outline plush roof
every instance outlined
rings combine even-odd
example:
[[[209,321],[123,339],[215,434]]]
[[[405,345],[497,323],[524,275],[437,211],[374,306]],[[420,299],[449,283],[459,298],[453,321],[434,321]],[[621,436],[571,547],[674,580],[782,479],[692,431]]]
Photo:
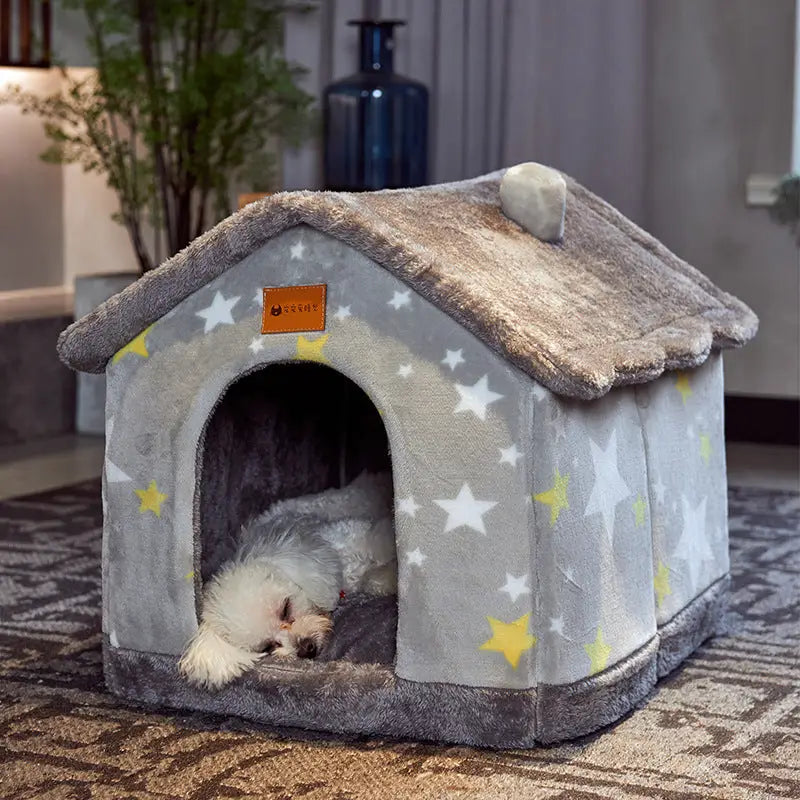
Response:
[[[471,180],[416,189],[354,194],[304,191],[277,194],[242,209],[193,242],[190,246],[65,330],[57,344],[62,361],[75,369],[101,373],[111,355],[193,292],[233,266],[285,229],[304,223],[345,242],[376,261],[485,342],[492,349],[556,393],[587,399],[598,398],[615,386],[652,380],[666,370],[702,364],[711,350],[742,345],[756,334],[758,319],[746,305],[725,292],[605,202],[568,177],[564,238],[555,244],[539,241],[501,213],[499,188],[502,171]]]

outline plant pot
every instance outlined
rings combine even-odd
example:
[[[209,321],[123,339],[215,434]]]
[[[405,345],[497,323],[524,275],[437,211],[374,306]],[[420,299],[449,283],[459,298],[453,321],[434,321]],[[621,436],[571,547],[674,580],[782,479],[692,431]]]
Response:
[[[76,429],[78,433],[101,435],[105,433],[105,374],[89,374],[81,372],[77,377]],[[139,277],[138,273],[115,273],[111,274],[79,276],[74,281],[74,308],[75,320],[83,317],[111,297],[124,289]]]
[[[250,192],[248,193],[243,193],[238,195],[238,209],[240,210],[247,205],[269,196],[273,193],[271,192]]]

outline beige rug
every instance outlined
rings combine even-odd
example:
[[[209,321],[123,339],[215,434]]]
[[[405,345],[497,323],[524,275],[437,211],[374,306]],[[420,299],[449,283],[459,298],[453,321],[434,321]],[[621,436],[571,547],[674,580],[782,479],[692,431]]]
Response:
[[[800,496],[749,489],[731,490],[731,517],[733,592],[726,633],[705,646],[660,686],[644,707],[607,731],[566,745],[528,751],[495,752],[403,742],[347,740],[264,730],[233,719],[131,708],[104,692],[100,662],[99,595],[99,504],[97,484],[0,503],[0,797],[27,800],[95,798],[273,798],[279,800],[294,798],[557,798],[561,799],[634,798],[749,800],[800,797]]]

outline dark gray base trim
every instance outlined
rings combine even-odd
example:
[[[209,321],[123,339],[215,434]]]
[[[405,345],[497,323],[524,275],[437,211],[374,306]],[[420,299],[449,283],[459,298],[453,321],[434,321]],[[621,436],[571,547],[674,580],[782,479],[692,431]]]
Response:
[[[148,704],[238,716],[255,722],[338,733],[377,735],[437,741],[496,748],[530,747],[537,743],[551,743],[587,734],[620,719],[646,697],[660,676],[665,675],[713,633],[722,611],[729,580],[725,575],[659,630],[659,634],[643,647],[601,674],[567,685],[542,685],[536,690],[489,689],[437,683],[418,683],[397,678],[389,667],[345,662],[306,662],[301,666],[274,667],[247,676],[217,693],[190,686],[177,672],[177,657],[112,648],[105,637],[103,644],[105,679],[110,690],[127,699]]]
[[[725,575],[714,583],[668,622],[659,628],[660,643],[658,652],[657,671],[658,678],[663,677],[673,670],[701,644],[715,634],[718,623],[724,615],[730,583],[730,575]]]
[[[118,695],[137,702],[237,716],[261,723],[340,733],[376,735],[449,742],[488,747],[532,747],[535,743],[534,729],[536,690],[496,690],[447,684],[417,683],[397,678],[389,667],[338,662],[310,664],[304,668],[270,669],[269,673],[251,674],[215,693],[190,686],[177,672],[177,657],[113,648],[104,640],[104,669],[107,686]]]
[[[537,741],[546,744],[553,743],[587,734],[618,720],[630,711],[649,694],[656,682],[656,660],[658,648],[657,635],[646,645],[612,667],[595,676],[567,685],[542,685],[538,687],[539,699],[537,708],[539,723]]]

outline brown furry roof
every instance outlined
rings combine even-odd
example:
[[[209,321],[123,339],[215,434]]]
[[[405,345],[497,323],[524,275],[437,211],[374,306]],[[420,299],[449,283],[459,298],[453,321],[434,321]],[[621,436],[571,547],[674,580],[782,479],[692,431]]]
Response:
[[[492,349],[556,393],[587,399],[599,397],[615,386],[652,380],[666,370],[699,365],[713,349],[740,346],[754,336],[759,322],[749,307],[726,293],[598,197],[567,177],[566,234],[558,244],[539,241],[503,215],[499,207],[500,172],[467,181],[415,189],[353,194],[303,191],[277,194],[235,213],[161,266],[71,326],[60,336],[58,348],[64,362],[76,369],[100,373],[116,351],[194,291],[233,266],[286,228],[305,223],[353,246],[384,267],[485,342]]]

